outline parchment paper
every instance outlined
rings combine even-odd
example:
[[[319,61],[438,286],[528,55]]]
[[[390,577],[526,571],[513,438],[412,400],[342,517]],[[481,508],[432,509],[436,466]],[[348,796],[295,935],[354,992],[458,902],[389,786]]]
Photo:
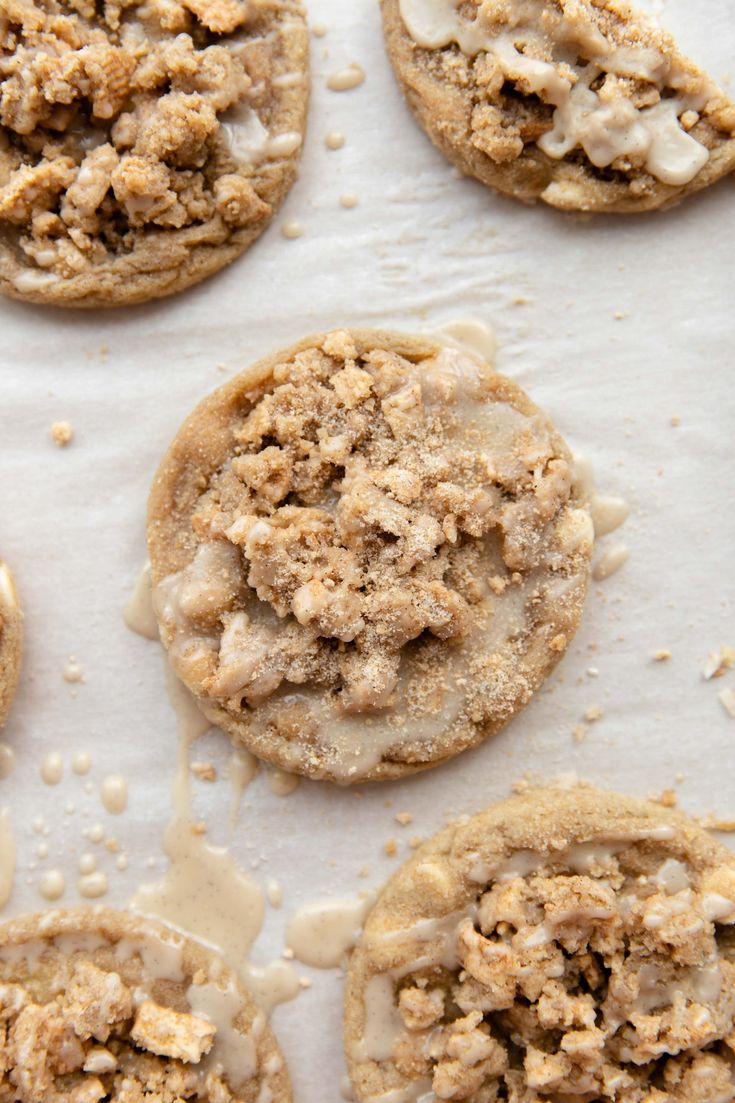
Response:
[[[146,496],[155,467],[182,419],[200,398],[251,361],[311,331],[347,324],[432,327],[458,317],[477,316],[498,329],[500,368],[512,376],[550,413],[573,447],[594,461],[600,490],[628,498],[634,513],[619,535],[632,549],[628,565],[591,593],[582,630],[547,688],[502,735],[438,770],[403,784],[351,791],[306,782],[286,800],[271,794],[262,773],[249,790],[232,845],[241,865],[284,885],[284,909],[269,912],[254,957],[262,963],[281,953],[284,922],[293,909],[318,895],[349,896],[380,883],[409,852],[408,839],[498,798],[527,770],[540,778],[572,771],[599,784],[642,795],[676,785],[682,806],[694,813],[735,817],[735,728],[716,696],[735,676],[705,684],[700,671],[708,652],[735,639],[735,509],[733,503],[732,261],[735,242],[735,188],[731,179],[665,215],[593,220],[522,207],[455,175],[408,116],[384,54],[375,0],[311,0],[311,17],[329,25],[327,37],[313,40],[313,104],[301,178],[276,223],[252,251],[222,274],[175,300],[119,312],[75,314],[0,301],[0,553],[15,571],[26,614],[26,654],[22,684],[4,739],[17,750],[18,768],[0,787],[0,806],[9,805],[20,857],[8,915],[41,908],[37,880],[46,866],[66,870],[66,903],[77,903],[75,862],[89,846],[80,832],[99,820],[131,856],[129,871],[120,874],[103,847],[94,848],[111,879],[107,903],[124,905],[139,882],[161,874],[165,864],[161,849],[175,759],[174,718],[165,696],[160,648],[125,629],[121,612],[143,560]],[[315,986],[274,1014],[300,1103],[336,1101],[341,1072],[341,977],[303,969]],[[685,49],[727,85],[735,42],[732,4],[726,0],[668,0],[662,17]],[[229,787],[224,781],[195,784],[195,805],[216,840],[228,839]],[[130,809],[117,820],[104,812],[95,786],[113,770],[128,777]],[[368,71],[365,85],[344,95],[326,91],[326,75],[356,59]],[[61,750],[67,771],[58,788],[43,786],[38,768],[45,753]],[[33,868],[38,815],[50,826],[51,857]],[[68,450],[56,449],[48,430],[57,419],[69,419],[77,435]],[[570,732],[592,705],[605,711],[580,744]],[[71,755],[85,749],[94,759],[89,780],[71,774]],[[86,672],[83,685],[68,685],[61,670],[73,654]],[[305,225],[302,239],[285,241],[279,224],[294,217]],[[213,735],[207,745],[222,768],[230,752],[225,738]],[[323,135],[336,128],[348,136],[343,151],[327,152]],[[344,191],[361,197],[356,210],[339,207]],[[392,816],[413,811],[415,823],[402,829]],[[382,854],[389,837],[399,840],[397,859]],[[670,649],[670,662],[653,663],[653,652]]]

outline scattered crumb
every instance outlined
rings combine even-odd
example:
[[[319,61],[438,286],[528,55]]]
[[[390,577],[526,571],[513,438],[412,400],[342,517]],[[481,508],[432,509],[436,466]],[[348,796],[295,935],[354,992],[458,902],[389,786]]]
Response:
[[[584,723],[577,723],[572,729],[572,736],[575,741],[579,743],[585,740],[588,733],[588,725]]]
[[[725,673],[735,665],[735,648],[727,646],[723,646],[719,652],[713,652],[709,654],[702,671],[702,674],[705,680],[722,677]]]
[[[652,793],[648,795],[648,800],[661,805],[667,808],[674,808],[677,804],[677,795],[673,789],[668,788],[659,793]]]
[[[318,38],[321,38],[326,36],[328,32],[328,28],[326,24],[322,22],[317,22],[312,25],[311,31],[313,35]]]
[[[520,295],[513,298],[513,304],[517,306],[521,306],[527,304],[529,300],[524,296]]]
[[[216,366],[216,370],[217,370],[224,373],[228,371],[228,365],[224,363],[218,363]]]
[[[410,849],[417,849],[421,845],[423,841],[423,836],[415,835],[410,838],[409,843]]]
[[[735,819],[719,819],[713,815],[709,815],[700,821],[702,826],[706,829],[728,833],[735,833]]]
[[[340,196],[340,204],[345,209],[355,209],[359,204],[359,197],[353,193],[345,193]]]
[[[682,784],[685,780],[685,775],[680,772],[676,774],[675,778],[675,782],[678,784]]]
[[[359,869],[358,873],[358,877],[363,878],[363,879],[368,877],[370,873],[369,867],[364,866]]]
[[[104,845],[107,850],[111,853],[117,854],[120,850],[120,845],[117,839],[110,837],[105,840]]]
[[[299,978],[299,984],[300,988],[306,990],[312,988],[312,981],[307,977],[303,976]]]
[[[719,700],[725,710],[731,718],[735,719],[735,692],[732,688],[728,688],[724,689],[718,694]]]
[[[201,780],[209,782],[215,782],[218,775],[214,766],[211,762],[204,762],[196,761],[191,763],[190,768],[192,773]]]
[[[410,812],[406,811],[404,812],[400,812],[395,815],[395,821],[402,826],[406,826],[412,823],[414,818]]]
[[[671,427],[679,427],[681,424],[681,417],[678,415],[673,415],[670,420]]]
[[[53,423],[50,430],[53,441],[58,447],[62,448],[68,446],[74,438],[74,429],[68,421],[59,421]]]
[[[614,320],[620,321],[625,319],[627,315],[623,312],[619,311],[615,311],[613,315]]]
[[[599,677],[600,672],[598,668],[594,667],[589,667],[587,670],[587,675],[591,678],[595,678]]]
[[[655,662],[663,662],[667,661],[671,659],[672,655],[671,651],[667,649],[661,649],[654,653],[653,658]]]
[[[397,841],[393,838],[389,838],[384,845],[384,851],[387,856],[392,857],[396,855],[397,851]]]
[[[283,950],[282,955],[285,960],[293,960],[295,956],[294,952],[291,948],[287,947]]]
[[[604,714],[602,708],[596,705],[587,709],[584,715],[584,720],[589,723],[593,723],[600,720]]]
[[[335,151],[343,148],[346,142],[346,138],[344,134],[338,131],[330,131],[325,136],[325,144],[327,148],[332,151]]]

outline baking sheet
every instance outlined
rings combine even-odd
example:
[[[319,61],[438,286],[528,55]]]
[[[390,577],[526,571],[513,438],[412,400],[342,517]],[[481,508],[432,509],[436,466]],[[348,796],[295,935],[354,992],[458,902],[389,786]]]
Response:
[[[497,328],[499,364],[549,412],[575,449],[593,460],[600,490],[627,498],[633,515],[618,535],[632,550],[624,570],[592,590],[582,629],[548,687],[502,735],[434,772],[403,783],[351,791],[306,782],[288,799],[272,795],[262,773],[248,790],[231,847],[239,862],[263,882],[274,877],[284,888],[284,909],[270,910],[253,958],[263,964],[282,951],[284,922],[297,906],[319,896],[349,896],[379,884],[407,853],[410,834],[428,835],[452,818],[501,797],[525,771],[542,778],[567,772],[641,796],[673,785],[690,812],[735,817],[735,727],[716,697],[735,677],[705,683],[700,672],[707,653],[735,639],[735,510],[733,506],[732,262],[735,192],[731,179],[669,213],[623,220],[586,218],[521,207],[455,175],[413,123],[402,103],[384,54],[375,0],[310,0],[311,17],[328,25],[328,36],[313,40],[314,99],[301,177],[272,229],[242,260],[204,285],[172,301],[121,311],[82,315],[0,301],[0,552],[13,566],[26,614],[26,652],[22,686],[3,739],[16,749],[18,769],[0,785],[0,806],[8,805],[18,845],[18,873],[6,916],[42,907],[37,881],[44,868],[64,868],[68,886],[63,903],[78,903],[75,868],[80,853],[94,848],[111,879],[105,902],[124,906],[137,885],[166,868],[161,847],[175,762],[175,721],[165,694],[160,649],[123,626],[122,609],[143,562],[146,494],[158,460],[185,415],[201,397],[249,362],[309,332],[346,324],[385,325],[414,330],[473,315]],[[273,1016],[301,1103],[339,1099],[341,1056],[341,977],[305,969],[314,986]],[[689,52],[727,86],[735,42],[731,5],[721,0],[667,0],[662,19]],[[223,779],[212,785],[195,781],[195,808],[217,841],[228,841],[229,787]],[[116,819],[103,811],[96,785],[111,771],[125,774],[131,791],[128,811]],[[86,843],[81,831],[97,821],[118,839],[131,859],[127,873],[117,872],[114,855]],[[366,67],[367,81],[355,91],[338,95],[325,89],[326,75],[354,60]],[[42,784],[39,763],[50,751],[61,751],[67,770],[58,788]],[[69,419],[77,435],[68,450],[56,449],[48,429],[58,419]],[[49,824],[50,858],[33,868],[39,815]],[[571,730],[594,705],[605,713],[578,744]],[[89,751],[94,763],[88,779],[73,776],[69,762],[76,751]],[[72,686],[61,675],[70,654],[83,666],[85,683]],[[230,746],[218,735],[208,737],[207,752],[224,768]],[[278,229],[289,218],[303,223],[304,237],[289,242]],[[323,138],[328,130],[345,131],[346,148],[327,152]],[[338,197],[347,191],[359,195],[359,207],[344,211]],[[392,818],[400,810],[414,813],[415,823],[403,829]],[[399,841],[396,859],[382,853],[391,836]],[[651,661],[660,648],[672,651],[668,663]]]

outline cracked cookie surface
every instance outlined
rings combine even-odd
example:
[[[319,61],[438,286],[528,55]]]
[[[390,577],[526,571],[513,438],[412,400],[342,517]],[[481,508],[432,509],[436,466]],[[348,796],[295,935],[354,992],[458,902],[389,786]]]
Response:
[[[591,521],[565,445],[551,424],[518,387],[471,353],[433,340],[372,331],[338,331],[308,340],[257,365],[205,400],[181,429],[157,475],[149,504],[149,541],[156,612],[173,667],[212,720],[258,755],[288,770],[345,783],[398,776],[439,763],[501,728],[528,700],[563,653],[579,622],[587,584],[592,538]]]
[[[111,306],[139,302],[181,291],[231,262],[264,231],[295,177],[303,137],[308,96],[308,45],[303,8],[296,0],[111,0],[97,4],[84,0],[8,0],[0,8],[0,290],[15,297],[68,306]]]
[[[387,49],[409,105],[435,144],[464,172],[505,193],[528,202],[539,200],[564,210],[635,212],[665,207],[709,185],[735,169],[735,105],[694,64],[680,54],[672,38],[622,0],[460,0],[381,0]]]
[[[0,728],[4,724],[15,694],[20,672],[22,652],[22,625],[23,617],[12,575],[7,565],[0,559]]]
[[[185,1103],[289,1103],[292,1094],[285,1064],[265,1017],[215,953],[152,921],[100,908],[54,911],[0,925],[0,1099],[5,1103]]]
[[[735,857],[690,819],[655,805],[587,788],[533,790],[448,828],[424,845],[386,886],[369,916],[351,965],[345,1003],[345,1043],[350,1072],[360,1103],[395,1100],[549,1103],[576,1100],[619,1103],[727,1103],[735,1097]]]

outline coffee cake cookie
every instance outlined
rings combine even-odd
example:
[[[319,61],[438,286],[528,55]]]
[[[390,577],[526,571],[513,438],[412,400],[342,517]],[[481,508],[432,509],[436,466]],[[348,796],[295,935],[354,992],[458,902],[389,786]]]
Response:
[[[735,105],[694,64],[680,54],[672,38],[623,0],[444,0],[381,0],[387,49],[409,104],[432,140],[461,171],[527,203],[540,200],[563,210],[634,212],[666,207],[715,182],[735,168]]]
[[[22,623],[23,617],[12,576],[6,564],[0,560],[0,727],[5,723],[16,690],[20,672],[22,649]]]
[[[0,1098],[8,1103],[96,1103],[100,1101],[174,1103],[289,1103],[292,1097],[286,1065],[264,1015],[215,953],[156,922],[99,908],[54,911],[0,925]]]
[[[476,1103],[558,1103],[575,1100],[602,1103],[727,1103],[735,1097],[735,856],[682,814],[617,795],[581,788],[571,791],[539,790],[507,801],[447,829],[425,844],[385,887],[370,915],[350,968],[346,994],[345,1041],[351,1077],[360,1103],[454,1100]]]
[[[498,730],[526,703],[564,652],[577,627],[587,586],[593,525],[573,475],[568,449],[549,421],[518,387],[471,353],[430,339],[373,331],[339,331],[309,339],[256,365],[207,398],[185,423],[160,467],[150,497],[148,531],[156,613],[174,668],[213,722],[260,756],[287,770],[346,783],[402,776],[446,759]]]
[[[8,0],[0,6],[0,290],[14,297],[67,306],[110,306],[140,302],[182,290],[230,263],[262,233],[294,180],[304,132],[308,93],[308,40],[303,7],[296,0],[110,0]]]

